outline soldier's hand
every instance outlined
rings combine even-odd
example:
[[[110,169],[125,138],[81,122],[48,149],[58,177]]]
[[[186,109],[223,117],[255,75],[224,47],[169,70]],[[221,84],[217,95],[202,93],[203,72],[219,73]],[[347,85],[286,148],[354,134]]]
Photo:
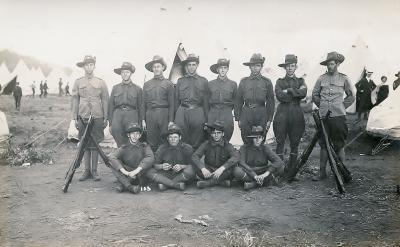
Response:
[[[165,170],[170,170],[172,167],[172,165],[168,163],[163,163],[162,165],[162,169]]]
[[[142,169],[143,168],[139,167],[134,170],[130,172],[129,173],[129,177],[134,178],[139,174]]]
[[[172,124],[175,124],[173,122],[169,122],[168,125],[169,128]]]
[[[219,178],[223,172],[224,172],[225,168],[226,167],[222,166],[219,168],[215,171],[214,170],[213,176],[215,179],[219,179]]]
[[[288,93],[288,91],[289,90],[285,89],[281,91],[284,93]]]
[[[264,177],[261,175],[257,175],[256,177],[255,175],[255,179],[257,183],[257,184],[262,185],[264,180]]]
[[[206,179],[210,178],[212,175],[212,173],[206,168],[202,168],[201,170],[203,175]]]
[[[174,165],[172,168],[174,171],[175,172],[177,173],[183,169],[183,166],[178,164]]]
[[[143,130],[146,130],[147,127],[146,122],[145,120],[142,120],[142,126]]]
[[[121,173],[127,176],[129,176],[129,172],[127,170],[123,168],[121,168],[120,171]]]

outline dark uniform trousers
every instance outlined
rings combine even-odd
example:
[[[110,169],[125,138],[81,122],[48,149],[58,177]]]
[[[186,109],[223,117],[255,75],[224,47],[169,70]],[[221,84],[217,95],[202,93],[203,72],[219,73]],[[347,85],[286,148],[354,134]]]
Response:
[[[208,118],[208,123],[213,123],[217,120],[222,121],[224,125],[225,140],[230,141],[231,138],[234,130],[234,124],[232,112],[232,107],[227,105],[212,105],[209,111]]]
[[[242,111],[240,118],[241,126],[240,125],[242,139],[244,143],[248,143],[248,139],[247,136],[251,135],[251,128],[254,126],[262,126],[264,129],[268,118],[266,111],[266,107],[261,105],[259,106],[255,106],[249,105],[251,106],[244,105]],[[266,135],[266,133],[264,133],[264,138]]]
[[[147,136],[147,140],[149,144],[150,144],[153,151],[155,152],[159,146],[163,143],[162,136],[167,133],[168,128],[169,116],[169,108],[147,108],[146,112]]]
[[[182,130],[182,141],[191,145],[195,149],[200,146],[204,139],[204,128],[205,120],[204,111],[202,107],[198,106],[193,106],[187,107],[180,105],[177,110],[175,117],[175,122]]]
[[[128,142],[128,138],[125,130],[130,123],[139,123],[139,117],[138,110],[131,108],[128,107],[124,108],[117,108],[113,111],[112,120],[112,125],[111,127],[112,135],[114,138],[118,147],[119,147]]]

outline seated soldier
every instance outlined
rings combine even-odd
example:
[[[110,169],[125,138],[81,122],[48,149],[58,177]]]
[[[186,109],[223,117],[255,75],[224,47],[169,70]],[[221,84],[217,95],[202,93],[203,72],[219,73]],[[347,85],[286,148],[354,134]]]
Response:
[[[253,126],[251,134],[248,138],[252,138],[252,142],[243,145],[240,149],[240,165],[234,168],[234,175],[235,179],[244,182],[244,189],[247,190],[254,188],[257,186],[268,185],[267,181],[271,181],[273,179],[273,175],[282,175],[284,168],[284,163],[275,152],[272,151],[266,143],[265,145],[264,131],[261,126]],[[267,161],[271,161],[270,165]],[[244,166],[247,169],[243,169]]]
[[[116,177],[119,183],[117,190],[119,192],[128,191],[135,194],[139,192],[141,183],[141,178],[154,163],[154,155],[149,145],[141,140],[142,134],[142,129],[138,123],[130,123],[127,128],[126,131],[129,141],[128,143],[123,145],[110,155],[110,160],[112,165],[111,170]]]
[[[197,182],[197,188],[203,188],[219,184],[229,187],[230,185],[230,180],[232,176],[233,168],[238,163],[239,157],[238,151],[234,149],[233,145],[232,145],[224,139],[224,127],[223,123],[219,121],[216,121],[211,125],[206,124],[211,136],[210,140],[203,142],[200,146],[194,153],[192,157],[193,162],[198,170],[199,170],[198,175],[201,180]],[[204,162],[201,160],[204,155]]]
[[[191,146],[181,141],[182,133],[180,127],[175,124],[171,124],[168,128],[167,141],[158,148],[155,154],[155,163],[151,169],[147,173],[147,177],[152,181],[158,183],[158,188],[162,191],[168,188],[172,188],[180,190],[185,190],[185,183],[194,177],[195,173],[192,164],[191,157],[193,153],[193,150]]]

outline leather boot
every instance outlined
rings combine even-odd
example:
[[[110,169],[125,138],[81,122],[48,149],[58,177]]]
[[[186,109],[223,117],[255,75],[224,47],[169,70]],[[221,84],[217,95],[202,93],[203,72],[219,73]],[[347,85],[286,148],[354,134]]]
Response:
[[[287,175],[288,181],[294,181],[296,180],[295,176],[296,177],[297,157],[297,153],[291,153],[290,156],[289,160],[288,165]]]
[[[244,182],[244,190],[246,190],[246,191],[254,188],[257,187],[257,183],[253,182]]]
[[[98,162],[98,152],[94,150],[91,150],[91,156],[92,160],[91,158],[92,167],[91,172],[92,170],[92,176],[95,182],[96,181],[100,181],[101,178],[99,177],[97,172]]]
[[[90,172],[91,156],[91,152],[88,150],[87,149],[84,153],[83,162],[84,160],[85,169],[84,173],[82,175],[79,179],[79,181],[83,181],[87,180],[87,179],[92,177],[91,170]]]
[[[166,177],[160,174],[156,174],[152,180],[159,184],[162,184],[160,187],[160,185],[158,186],[161,191],[165,190],[168,188],[165,187],[171,188],[177,189],[181,190],[180,183],[177,183]],[[161,186],[163,185],[165,186]]]

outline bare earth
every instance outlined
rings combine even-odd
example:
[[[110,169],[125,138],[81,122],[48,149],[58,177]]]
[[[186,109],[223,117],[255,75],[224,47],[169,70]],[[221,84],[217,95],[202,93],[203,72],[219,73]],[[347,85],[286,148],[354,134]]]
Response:
[[[0,96],[0,110],[6,113],[11,133],[13,146],[24,143],[58,123],[66,119],[57,129],[51,131],[36,142],[36,146],[51,151],[53,164],[36,163],[28,167],[0,165],[0,246],[400,246],[400,197],[395,194],[395,185],[400,183],[400,144],[396,143],[376,156],[366,155],[376,143],[377,139],[364,135],[347,149],[347,164],[353,175],[353,182],[346,186],[347,193],[343,196],[338,194],[332,176],[324,182],[312,182],[311,177],[317,170],[319,150],[315,149],[309,162],[299,177],[299,182],[245,192],[237,185],[230,188],[214,188],[199,190],[191,186],[186,192],[170,191],[160,193],[156,189],[136,195],[125,193],[120,194],[115,191],[115,180],[105,164],[100,164],[101,182],[86,181],[81,183],[76,180],[82,173],[81,167],[76,173],[68,193],[64,194],[61,190],[65,174],[74,156],[77,144],[65,142],[54,148],[65,137],[69,121],[69,99],[51,96],[46,99],[24,97],[20,113],[14,110],[12,96]],[[180,214],[186,219],[194,219],[207,214],[211,219],[204,220],[209,226],[179,222],[173,218]],[[350,134],[349,140],[358,133],[358,126],[351,126],[353,130]],[[307,144],[307,136],[302,146]]]

